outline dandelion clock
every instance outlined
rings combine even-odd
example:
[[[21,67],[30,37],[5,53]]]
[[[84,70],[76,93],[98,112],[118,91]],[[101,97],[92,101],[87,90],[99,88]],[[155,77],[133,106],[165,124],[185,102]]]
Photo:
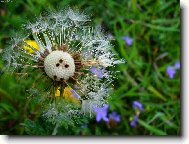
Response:
[[[33,23],[24,24],[25,36],[17,35],[11,39],[13,41],[10,47],[5,50],[3,57],[7,65],[7,69],[14,69],[14,72],[21,69],[25,69],[29,68],[34,69],[38,69],[39,73],[43,74],[43,79],[47,80],[47,84],[52,85],[46,90],[45,99],[41,102],[42,117],[53,124],[60,125],[64,123],[73,123],[79,117],[86,117],[88,116],[92,118],[95,114],[95,109],[99,109],[107,105],[112,82],[116,75],[115,71],[111,71],[115,65],[125,62],[121,59],[117,59],[115,54],[112,49],[109,38],[103,34],[102,30],[98,27],[91,27],[91,19],[83,13],[81,13],[77,10],[73,10],[68,8],[59,12],[52,12],[45,16],[42,16]],[[40,94],[35,96],[40,99]],[[35,84],[35,88],[37,89],[37,84]],[[28,73],[32,73],[32,71],[28,71]]]

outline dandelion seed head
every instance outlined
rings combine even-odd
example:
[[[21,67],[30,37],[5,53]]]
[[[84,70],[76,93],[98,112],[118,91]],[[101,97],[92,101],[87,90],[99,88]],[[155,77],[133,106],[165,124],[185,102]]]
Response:
[[[53,123],[72,123],[74,119],[87,115],[91,117],[95,115],[94,106],[101,108],[108,103],[106,102],[110,96],[111,86],[112,81],[116,76],[115,72],[107,69],[125,61],[117,58],[117,56],[112,49],[112,46],[108,37],[104,35],[102,29],[99,27],[91,27],[89,17],[82,12],[68,8],[59,12],[52,12],[45,16],[41,16],[36,22],[25,25],[25,28],[27,35],[21,36],[16,36],[13,38],[14,42],[4,53],[4,59],[8,62],[7,66],[23,69],[28,67],[36,69],[40,69],[42,74],[49,80],[49,77],[52,86],[47,91],[48,94],[43,97],[47,98],[43,100],[43,108],[42,112],[44,118]]]

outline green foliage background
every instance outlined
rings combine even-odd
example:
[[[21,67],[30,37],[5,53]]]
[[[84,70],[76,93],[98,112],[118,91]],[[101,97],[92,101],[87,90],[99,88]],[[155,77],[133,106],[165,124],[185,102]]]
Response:
[[[95,25],[101,25],[107,34],[111,33],[116,40],[113,42],[115,51],[118,53],[120,58],[126,59],[127,63],[118,66],[117,68],[120,72],[115,81],[115,89],[110,102],[110,112],[115,111],[121,115],[121,122],[114,126],[110,126],[106,123],[102,121],[98,123],[93,119],[88,122],[84,122],[82,126],[78,124],[69,127],[63,126],[57,129],[57,135],[181,135],[180,98],[180,70],[178,70],[174,78],[170,79],[166,73],[167,66],[172,65],[180,59],[180,8],[179,1],[175,0],[165,0],[91,0],[93,1],[81,0],[13,0],[9,2],[0,2],[0,50],[5,49],[7,43],[12,35],[12,30],[21,31],[25,23],[32,21],[46,10],[60,10],[67,6],[80,9],[90,16]],[[4,65],[2,59],[0,59],[0,134],[17,135],[51,135],[55,126],[44,121],[37,112],[42,107],[28,96],[30,95],[27,90],[34,86],[37,87],[45,87],[43,80],[39,79],[37,72],[31,72],[26,78],[15,74],[4,73]],[[134,117],[136,112],[132,108],[132,102],[137,99],[144,105],[145,111],[140,114],[139,120],[136,128],[130,127],[130,120]],[[122,38],[127,34],[133,39],[133,46],[128,46]],[[35,93],[33,97],[37,97],[40,93]]]

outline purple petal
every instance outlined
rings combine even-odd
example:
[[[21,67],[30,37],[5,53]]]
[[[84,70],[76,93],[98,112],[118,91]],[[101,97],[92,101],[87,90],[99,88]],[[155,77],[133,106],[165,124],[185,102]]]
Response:
[[[74,85],[75,90],[76,89],[78,89],[80,88],[76,85]]]
[[[135,115],[134,119],[130,122],[130,126],[135,127],[136,127],[136,125],[138,121],[138,115]]]
[[[137,108],[142,111],[144,111],[143,105],[139,102],[138,101],[134,101],[132,106],[133,108]]]
[[[124,39],[127,44],[128,45],[130,45],[128,46],[132,45],[133,41],[133,39],[131,38],[127,35],[123,37],[123,41]]]
[[[131,121],[130,124],[130,126],[135,127],[136,127],[136,122],[135,121]]]
[[[102,119],[106,122],[110,120],[107,118],[107,114],[109,105],[107,104],[104,105],[104,106],[100,108],[96,107],[94,107],[94,111],[96,114],[96,121],[98,122]]]
[[[115,120],[116,122],[120,122],[121,121],[120,116],[121,115],[119,115],[115,112],[113,112],[109,114],[109,118]]]
[[[175,70],[176,69],[180,69],[180,62],[178,60],[174,65]]]
[[[96,114],[96,121],[99,122],[102,118],[100,114]]]
[[[70,91],[71,91],[73,95],[76,99],[80,99],[81,98],[76,92],[76,90],[75,92],[72,88]]]
[[[170,79],[171,78],[172,79],[176,73],[175,69],[173,68],[175,67],[169,66],[168,66],[166,70],[167,73]]]
[[[106,123],[107,122],[110,120],[106,117],[103,117],[103,119]]]
[[[105,104],[103,107],[104,110],[108,110],[109,106],[108,104]]]
[[[92,67],[89,69],[93,74],[97,75],[99,79],[103,78],[104,77],[103,70],[105,69],[97,69],[96,67]]]

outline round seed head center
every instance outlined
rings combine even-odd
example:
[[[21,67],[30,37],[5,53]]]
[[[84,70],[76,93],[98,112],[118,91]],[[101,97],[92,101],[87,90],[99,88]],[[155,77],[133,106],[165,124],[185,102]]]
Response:
[[[55,50],[57,51],[53,51],[45,58],[44,63],[44,69],[47,75],[51,78],[57,81],[67,80],[74,75],[75,69],[75,65],[74,60],[70,54],[66,52]]]

